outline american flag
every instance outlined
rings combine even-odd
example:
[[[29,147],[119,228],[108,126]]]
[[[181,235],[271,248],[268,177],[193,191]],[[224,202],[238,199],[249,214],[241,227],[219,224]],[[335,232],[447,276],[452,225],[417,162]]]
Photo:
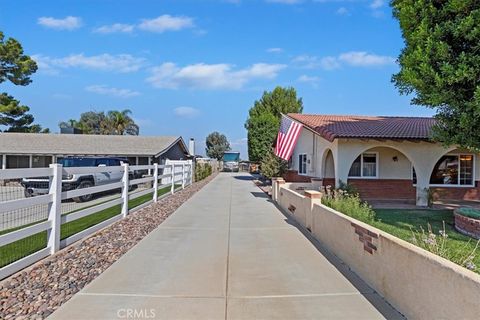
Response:
[[[277,138],[276,148],[275,149],[275,155],[283,159],[288,161],[292,154],[297,141],[301,131],[302,125],[282,115],[281,123]]]

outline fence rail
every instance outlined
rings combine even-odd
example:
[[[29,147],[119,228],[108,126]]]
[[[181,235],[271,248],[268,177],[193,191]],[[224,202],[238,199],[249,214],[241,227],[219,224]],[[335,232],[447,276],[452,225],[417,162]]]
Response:
[[[0,221],[8,221],[0,230],[0,280],[69,245],[127,216],[130,212],[169,195],[192,184],[193,166],[191,161],[175,161],[164,165],[150,165],[130,166],[126,164],[115,167],[86,167],[64,168],[59,164],[53,164],[48,168],[20,169],[0,169],[0,180],[13,181],[14,187],[0,186],[0,195],[9,193],[8,197],[0,197]],[[73,186],[69,178],[75,175],[86,175],[92,179],[84,188],[81,183]],[[30,194],[26,191],[27,186],[23,181],[37,181],[41,187],[36,191],[44,194]],[[82,197],[90,199],[84,202],[71,201]]]

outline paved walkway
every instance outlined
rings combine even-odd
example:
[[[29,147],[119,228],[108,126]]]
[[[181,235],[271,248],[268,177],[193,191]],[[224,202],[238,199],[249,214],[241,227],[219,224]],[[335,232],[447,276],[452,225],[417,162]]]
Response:
[[[50,319],[385,319],[396,319],[401,317],[363,282],[307,238],[292,221],[286,218],[252,182],[248,175],[222,173],[187,202],[162,224],[83,290],[52,315]]]

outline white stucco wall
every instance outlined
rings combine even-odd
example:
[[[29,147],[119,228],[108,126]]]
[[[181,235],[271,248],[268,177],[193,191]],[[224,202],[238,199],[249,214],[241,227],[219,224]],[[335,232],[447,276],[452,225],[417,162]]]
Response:
[[[324,174],[322,166],[322,159],[327,157],[327,152],[330,148],[333,152],[336,147],[336,143],[334,141],[333,143],[323,138],[307,129],[302,128],[302,130],[296,146],[292,155],[292,164],[290,168],[294,170],[298,170],[298,158],[299,154],[307,154],[312,160],[312,165],[307,167],[307,173],[306,175],[314,177],[323,177]],[[334,169],[332,165],[333,159],[330,159],[331,167],[327,169],[332,178],[333,176]]]
[[[366,151],[367,152],[378,153],[378,167],[379,179],[412,179],[412,165],[410,161],[404,154],[392,148],[380,147],[376,147],[378,148],[373,148]],[[396,156],[397,161],[392,160]]]

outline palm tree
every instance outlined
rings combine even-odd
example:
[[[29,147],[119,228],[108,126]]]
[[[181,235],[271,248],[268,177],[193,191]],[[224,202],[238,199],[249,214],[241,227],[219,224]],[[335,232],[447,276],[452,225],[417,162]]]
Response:
[[[120,135],[139,135],[139,127],[130,116],[132,110],[126,109],[122,111],[109,111],[107,114],[106,124],[111,134]]]

